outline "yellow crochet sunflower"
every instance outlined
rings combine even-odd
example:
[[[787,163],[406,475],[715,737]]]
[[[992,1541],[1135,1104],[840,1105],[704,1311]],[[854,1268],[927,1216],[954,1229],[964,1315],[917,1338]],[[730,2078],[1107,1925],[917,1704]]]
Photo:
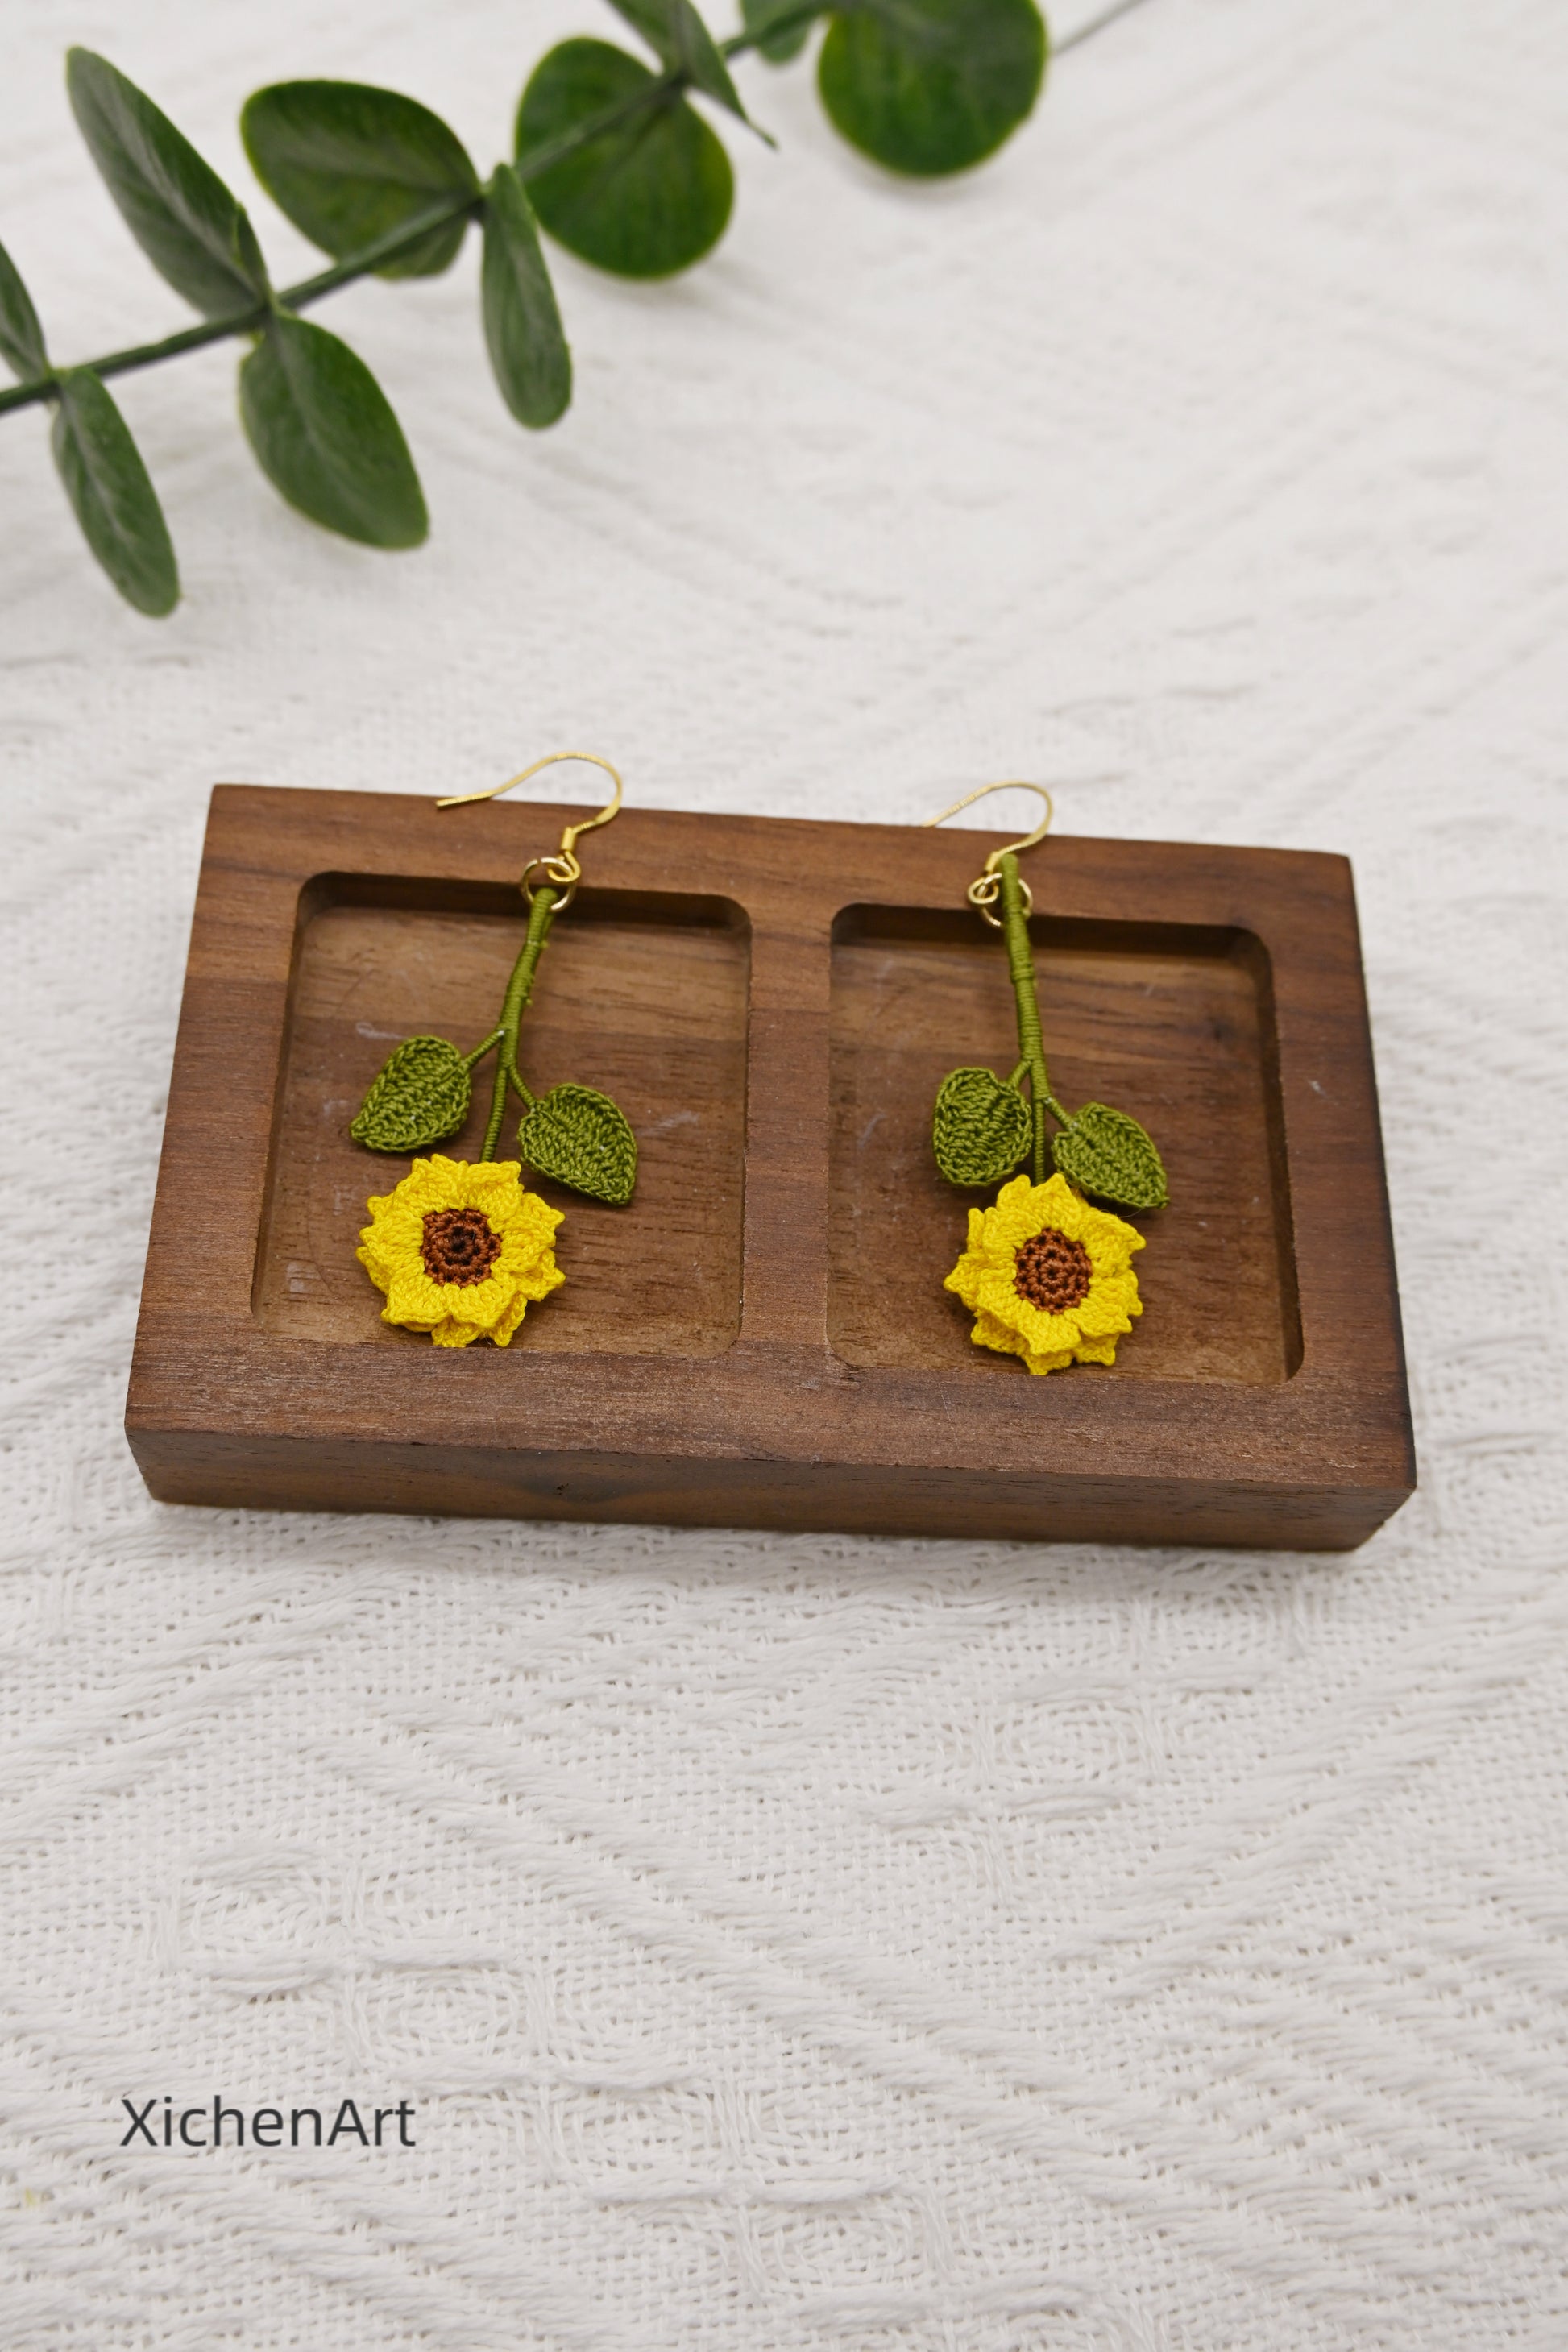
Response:
[[[461,1347],[484,1335],[502,1348],[510,1343],[531,1301],[541,1301],[565,1278],[555,1265],[552,1242],[562,1213],[521,1186],[520,1162],[458,1162],[438,1153],[416,1162],[391,1194],[368,1200],[373,1223],[363,1230],[357,1255],[386,1298],[382,1320],[428,1333],[438,1346]]]
[[[1116,1339],[1142,1310],[1130,1258],[1145,1242],[1132,1225],[1086,1202],[1058,1172],[1039,1186],[1023,1174],[1004,1185],[993,1208],[970,1210],[967,1248],[944,1283],[976,1316],[971,1337],[975,1344],[1021,1356],[1030,1373],[1046,1373],[1079,1361],[1114,1363]]]

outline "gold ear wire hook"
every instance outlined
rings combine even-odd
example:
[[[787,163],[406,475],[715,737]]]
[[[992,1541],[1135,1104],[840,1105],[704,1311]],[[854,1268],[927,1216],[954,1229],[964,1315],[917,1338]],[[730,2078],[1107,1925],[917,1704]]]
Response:
[[[594,817],[563,828],[557,854],[535,857],[524,870],[519,886],[531,906],[534,896],[529,877],[541,867],[551,883],[564,891],[558,912],[571,903],[583,870],[574,852],[576,840],[586,832],[609,823],[622,805],[623,785],[620,774],[611,763],[599,756],[576,750],[544,756],[504,782],[473,793],[437,798],[437,806],[443,809],[492,800],[550,765],[575,759],[599,767],[612,778],[615,788],[611,800]]]
[[[1021,789],[1033,793],[1044,802],[1046,813],[1040,824],[1027,836],[990,852],[982,872],[969,887],[965,896],[993,928],[1002,929],[999,918],[991,911],[1000,893],[999,862],[1005,856],[1020,854],[1043,840],[1055,816],[1052,796],[1045,787],[1020,780],[1004,780],[977,788],[924,823],[927,828],[934,827],[986,795],[1005,790]],[[1032,913],[1032,898],[1027,883],[1019,878],[1026,915]]]

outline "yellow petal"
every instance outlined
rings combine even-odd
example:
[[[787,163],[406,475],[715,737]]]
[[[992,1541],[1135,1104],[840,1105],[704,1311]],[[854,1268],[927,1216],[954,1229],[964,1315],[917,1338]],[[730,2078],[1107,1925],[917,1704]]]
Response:
[[[1092,1284],[1089,1294],[1075,1311],[1083,1332],[1096,1338],[1130,1329],[1131,1314],[1140,1311],[1135,1278],[1129,1274],[1100,1279]]]
[[[521,1191],[496,1219],[496,1228],[502,1235],[505,1243],[534,1256],[551,1246],[563,1213],[551,1207],[539,1195]]]
[[[974,1304],[977,1311],[989,1314],[1010,1328],[1024,1328],[1022,1318],[1032,1311],[1016,1289],[1010,1264],[1004,1272],[987,1265],[976,1285]]]
[[[430,1335],[436,1345],[445,1347],[465,1347],[480,1335],[476,1328],[448,1319],[438,1323],[432,1328]]]
[[[1113,1366],[1115,1359],[1115,1338],[1110,1337],[1099,1339],[1084,1338],[1072,1351],[1076,1360],[1081,1362],[1093,1362]]]
[[[490,1337],[497,1347],[507,1347],[522,1323],[530,1299],[528,1294],[520,1290],[506,1312],[491,1329]]]
[[[1026,1175],[1013,1179],[1000,1190],[995,1204],[985,1215],[985,1244],[990,1253],[1015,1252],[1022,1242],[1032,1237],[1048,1219],[1040,1204],[1040,1195],[1049,1188],[1033,1186]]]
[[[438,1318],[448,1311],[447,1302],[455,1286],[437,1283],[431,1278],[420,1255],[416,1253],[399,1255],[390,1263],[392,1293],[406,1295],[415,1303],[416,1310],[432,1318]]]
[[[1130,1264],[1132,1254],[1145,1245],[1145,1237],[1125,1222],[1099,1210],[1086,1209],[1086,1227],[1081,1238],[1096,1274],[1124,1274]]]
[[[386,1202],[384,1214],[390,1215],[401,1211],[418,1218],[426,1206],[440,1205],[448,1195],[448,1189],[426,1162],[416,1161]]]
[[[1016,1332],[993,1317],[982,1313],[977,1317],[971,1332],[972,1343],[988,1348],[997,1352],[1022,1355],[1025,1351],[1024,1343]]]
[[[1070,1352],[1082,1336],[1077,1308],[1053,1315],[1022,1301],[1023,1308],[1017,1327],[1029,1349],[1034,1353],[1055,1355],[1066,1350]]]
[[[387,1288],[389,1276],[369,1245],[370,1235],[368,1230],[355,1254],[359,1260],[365,1267],[371,1278],[377,1287],[384,1291]]]
[[[1074,1240],[1083,1239],[1086,1220],[1094,1213],[1058,1171],[1053,1174],[1043,1186],[1036,1189],[1034,1206],[1039,1220],[1037,1231],[1051,1226]]]
[[[464,1181],[477,1183],[483,1189],[500,1189],[513,1185],[521,1187],[521,1163],[516,1160],[498,1162],[481,1160],[478,1162],[450,1162],[447,1164],[460,1169]]]
[[[373,1227],[384,1250],[395,1248],[419,1253],[424,1238],[424,1213],[405,1203],[394,1202]]]
[[[1114,1279],[1126,1274],[1130,1264],[1131,1253],[1123,1243],[1114,1241],[1107,1242],[1102,1236],[1085,1237],[1082,1244],[1088,1254],[1092,1276],[1097,1279]]]
[[[552,1255],[547,1252],[542,1264],[518,1277],[518,1294],[528,1300],[541,1301],[567,1278],[556,1265]]]
[[[459,1195],[457,1205],[477,1208],[500,1230],[500,1222],[514,1214],[522,1196],[517,1162],[492,1163],[483,1162],[464,1165],[455,1190]]]
[[[972,1309],[975,1307],[979,1285],[987,1269],[984,1259],[973,1253],[965,1253],[944,1279],[943,1286],[956,1293],[966,1306]]]

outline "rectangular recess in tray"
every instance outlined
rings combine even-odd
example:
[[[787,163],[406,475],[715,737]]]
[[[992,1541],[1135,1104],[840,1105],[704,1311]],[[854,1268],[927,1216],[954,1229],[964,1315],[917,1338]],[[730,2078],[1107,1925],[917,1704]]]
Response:
[[[542,1090],[561,1076],[606,1091],[624,1109],[643,1146],[635,1218],[533,1177],[529,1181],[569,1217],[571,1279],[526,1326],[529,1348],[542,1352],[716,1355],[733,1340],[740,1325],[748,941],[739,909],[721,901],[584,890],[552,934],[542,978],[521,1034],[521,1067]],[[266,1225],[257,1265],[255,1316],[267,1329],[292,1337],[402,1348],[411,1336],[381,1321],[383,1303],[354,1256],[369,1191],[387,1191],[406,1170],[403,1161],[369,1156],[348,1134],[369,1078],[402,1038],[426,1031],[473,1045],[491,1024],[521,943],[518,893],[492,887],[416,890],[335,876],[313,886],[302,914],[285,1044],[279,1129],[271,1159]],[[466,1128],[438,1148],[456,1159],[479,1156],[490,1095],[489,1063],[480,1071]]]
[[[1131,1219],[1152,1243],[1136,1261],[1145,1313],[1105,1378],[1282,1382],[1301,1360],[1267,960],[1253,935],[1233,929],[1037,921],[1033,928],[1053,1087],[1068,1105],[1101,1097],[1134,1112],[1157,1137],[1172,1186],[1170,1208]],[[931,1151],[931,1105],[946,1071],[963,1063],[1006,1070],[1017,1057],[1012,999],[997,942],[967,909],[943,915],[856,907],[835,925],[832,982],[833,1125],[829,1340],[850,1364],[927,1366],[980,1377],[1016,1375],[1016,1362],[971,1344],[969,1315],[929,1278],[932,1265],[951,1264],[963,1222]]]
[[[1078,1539],[1345,1548],[1363,1540],[1411,1490],[1415,1475],[1365,1002],[1348,864],[1314,854],[1054,837],[1029,856],[1037,960],[1054,1089],[1069,1103],[1105,1098],[1140,1118],[1160,1142],[1173,1191],[1137,1263],[1145,1312],[1110,1367],[1038,1377],[969,1341],[969,1318],[941,1283],[963,1244],[968,1200],[941,1181],[930,1156],[931,1100],[948,1068],[1016,1058],[1003,946],[962,900],[995,835],[629,811],[584,846],[589,878],[553,932],[521,1039],[524,1076],[598,1086],[620,1101],[640,1139],[637,1195],[620,1212],[551,1188],[566,1281],[506,1349],[447,1350],[389,1326],[353,1253],[370,1192],[389,1190],[407,1166],[353,1145],[347,1123],[394,1042],[420,1031],[471,1045],[488,1029],[521,936],[517,876],[580,810],[500,803],[450,812],[405,797],[223,786],[213,793],[127,1414],[129,1437],[153,1493],[171,1501]],[[478,1151],[489,1084],[448,1152]]]

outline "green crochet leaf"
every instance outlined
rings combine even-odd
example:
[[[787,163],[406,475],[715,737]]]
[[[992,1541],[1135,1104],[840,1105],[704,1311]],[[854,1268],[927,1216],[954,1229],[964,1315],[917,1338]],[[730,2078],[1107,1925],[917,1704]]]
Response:
[[[471,1089],[470,1073],[454,1045],[436,1036],[419,1035],[400,1044],[375,1078],[350,1130],[353,1139],[377,1151],[413,1152],[451,1136],[463,1126],[468,1112]]]
[[[1083,1192],[1131,1209],[1150,1210],[1166,1207],[1169,1198],[1165,1171],[1154,1142],[1138,1121],[1113,1108],[1092,1102],[1085,1105],[1052,1139],[1052,1156],[1058,1171]]]
[[[623,1114],[609,1097],[593,1089],[568,1083],[556,1086],[537,1102],[522,1120],[519,1135],[519,1156],[539,1173],[609,1204],[625,1205],[631,1198],[636,1181],[637,1158],[636,1137]]]
[[[998,1079],[989,1067],[963,1067],[949,1074],[938,1093],[933,1117],[932,1141],[939,1170],[951,1183],[969,1187],[990,1186],[1009,1173],[1028,1152],[1032,1135],[1031,1109],[1016,1088]]]

